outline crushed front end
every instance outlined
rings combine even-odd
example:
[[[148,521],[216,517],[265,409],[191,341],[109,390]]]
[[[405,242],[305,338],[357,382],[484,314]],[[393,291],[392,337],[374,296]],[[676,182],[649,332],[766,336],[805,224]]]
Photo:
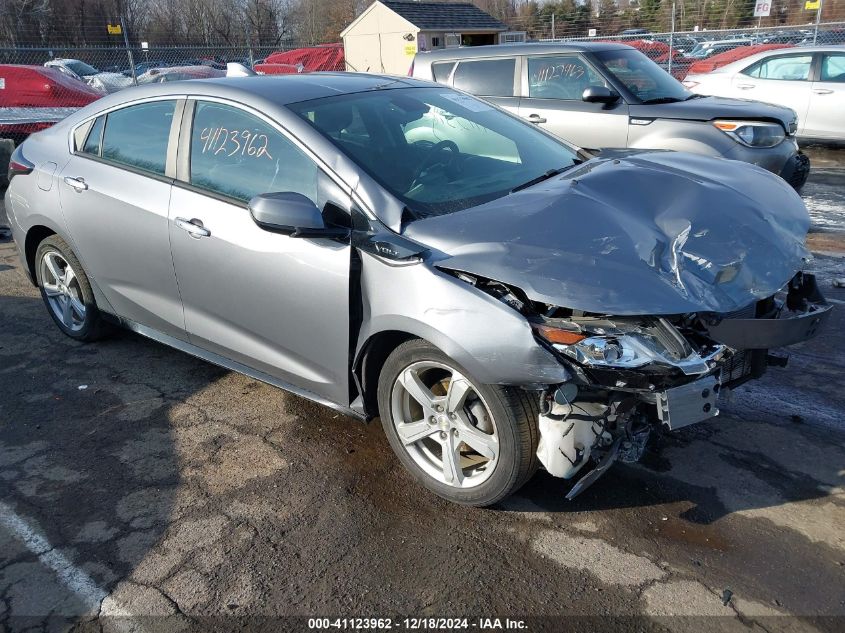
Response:
[[[637,462],[643,455],[650,435],[661,430],[673,431],[718,415],[719,395],[747,381],[762,376],[769,365],[786,366],[787,356],[769,351],[813,338],[822,327],[833,307],[819,294],[814,275],[797,273],[782,291],[731,313],[702,312],[674,315],[608,316],[531,302],[516,289],[475,278],[463,277],[526,315],[538,341],[568,369],[572,379],[541,391],[538,458],[550,474],[567,479],[582,475],[566,496],[571,499],[600,477],[614,461]]]

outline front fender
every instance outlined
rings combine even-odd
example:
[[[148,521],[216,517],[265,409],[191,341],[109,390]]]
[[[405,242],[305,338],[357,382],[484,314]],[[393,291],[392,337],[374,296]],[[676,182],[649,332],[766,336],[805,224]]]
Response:
[[[487,384],[533,385],[560,383],[569,377],[566,369],[546,350],[537,343],[526,319],[513,309],[472,286],[434,268],[429,263],[395,266],[367,253],[362,253],[361,287],[363,316],[356,349],[356,362],[367,341],[380,332],[395,331],[404,332],[429,341],[466,369],[476,379]]]

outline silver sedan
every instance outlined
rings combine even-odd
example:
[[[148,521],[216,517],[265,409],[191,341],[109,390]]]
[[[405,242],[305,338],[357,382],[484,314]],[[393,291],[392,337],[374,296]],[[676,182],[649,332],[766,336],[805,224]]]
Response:
[[[131,88],[99,100],[20,145],[12,157],[6,207],[22,260],[58,329],[80,342],[94,341],[118,326],[363,419],[379,416],[398,459],[426,488],[457,503],[491,505],[520,487],[541,465],[554,475],[577,480],[569,495],[584,489],[615,460],[637,461],[654,429],[683,427],[718,414],[718,391],[761,375],[772,358],[766,350],[807,339],[817,333],[829,310],[810,276],[801,274],[808,217],[800,198],[783,180],[755,166],[698,156],[653,151],[593,160],[542,130],[464,93],[418,80],[341,73],[174,82]]]

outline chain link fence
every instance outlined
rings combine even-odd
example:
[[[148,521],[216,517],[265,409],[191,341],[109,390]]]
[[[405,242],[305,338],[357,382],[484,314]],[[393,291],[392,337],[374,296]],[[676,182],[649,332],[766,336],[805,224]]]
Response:
[[[278,63],[274,57],[294,48],[293,43],[279,46],[158,46],[102,47],[34,47],[0,48],[0,138],[13,138],[16,142],[29,134],[49,126],[75,110],[103,96],[134,85],[189,79],[225,77],[229,61],[263,72],[302,72],[302,65]]]

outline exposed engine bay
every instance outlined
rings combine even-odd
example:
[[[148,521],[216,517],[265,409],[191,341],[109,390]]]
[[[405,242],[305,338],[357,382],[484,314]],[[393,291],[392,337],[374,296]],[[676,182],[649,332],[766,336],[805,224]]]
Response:
[[[798,273],[781,292],[728,314],[705,312],[672,315],[616,316],[589,313],[530,301],[519,289],[457,271],[456,277],[499,299],[526,317],[538,342],[554,354],[570,373],[570,380],[541,390],[538,457],[548,473],[568,480],[584,472],[566,496],[571,500],[597,479],[614,461],[639,462],[653,433],[675,430],[719,415],[719,395],[747,381],[762,376],[769,365],[784,367],[789,357],[768,351],[812,338],[829,315],[831,307],[818,291],[814,275]]]

